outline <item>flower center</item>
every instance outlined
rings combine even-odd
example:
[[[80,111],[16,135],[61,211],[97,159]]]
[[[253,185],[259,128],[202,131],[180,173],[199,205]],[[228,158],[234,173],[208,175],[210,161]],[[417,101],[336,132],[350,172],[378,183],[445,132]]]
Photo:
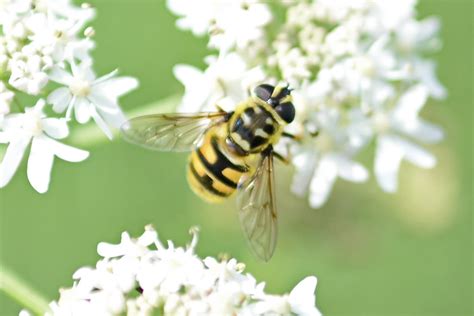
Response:
[[[372,118],[373,123],[375,131],[380,134],[387,132],[390,128],[391,126],[390,121],[387,115],[379,112],[380,113],[375,113]]]
[[[330,152],[334,147],[334,142],[332,138],[328,133],[322,132],[316,137],[316,146],[319,151],[324,152]]]
[[[39,115],[33,112],[28,112],[23,115],[22,129],[26,131],[27,133],[32,135],[33,137],[38,136],[43,133],[43,128],[41,118]]]
[[[365,76],[372,77],[376,74],[376,69],[373,61],[369,58],[365,56],[356,59],[355,64],[356,69]]]
[[[74,79],[69,86],[69,88],[72,94],[79,97],[84,97],[90,94],[91,88],[90,84],[88,81],[81,79]]]

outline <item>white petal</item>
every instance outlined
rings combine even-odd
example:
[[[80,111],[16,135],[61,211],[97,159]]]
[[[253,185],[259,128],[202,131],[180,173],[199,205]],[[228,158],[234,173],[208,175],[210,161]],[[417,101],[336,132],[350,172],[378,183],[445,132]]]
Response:
[[[314,293],[316,288],[317,282],[317,278],[313,276],[309,276],[311,277],[307,277],[298,283],[292,291],[290,292],[289,297],[290,304],[292,305],[292,311],[298,314],[302,312],[294,309],[294,306],[309,306],[314,307],[315,303],[315,295]]]
[[[417,140],[422,142],[431,144],[436,143],[442,140],[444,136],[443,130],[438,126],[434,124],[418,119],[410,124],[403,127],[401,131],[405,134],[409,135]]]
[[[38,99],[38,100],[34,106],[32,110],[40,116],[43,117],[45,116],[43,112],[43,110],[46,104],[46,101],[43,99]]]
[[[28,179],[30,183],[35,190],[40,193],[45,193],[48,189],[50,181],[51,172],[53,164],[54,159],[54,155],[47,143],[47,139],[44,135],[33,138],[30,155],[29,156],[27,170]]]
[[[321,207],[327,200],[337,177],[338,172],[336,164],[332,159],[331,156],[327,155],[321,159],[310,184],[310,205],[315,208]]]
[[[173,67],[173,73],[174,75],[185,87],[190,86],[201,80],[202,80],[203,75],[202,71],[195,67],[188,65],[183,64],[179,64]]]
[[[377,145],[374,164],[374,170],[377,181],[384,191],[393,193],[397,190],[398,184],[398,173],[402,157],[402,153],[397,144],[393,142],[391,138],[387,136],[380,136],[377,141]]]
[[[311,180],[315,170],[317,163],[317,156],[314,151],[310,151],[295,156],[292,161],[295,166],[296,170],[293,179],[291,189],[295,194],[299,196],[303,196],[306,192]]]
[[[9,142],[10,140],[10,138],[6,132],[1,132],[0,130],[0,144],[5,144]]]
[[[93,90],[89,96],[88,97],[92,104],[97,107],[104,111],[105,111],[112,112],[110,113],[116,112],[119,107],[117,103],[113,100],[107,96],[102,94],[98,91]]]
[[[130,235],[126,232],[121,233],[121,240],[120,244],[112,244],[104,242],[101,242],[98,244],[97,251],[100,256],[108,258],[120,256],[126,253],[127,248],[128,247],[126,246],[131,244],[131,239]]]
[[[0,164],[0,188],[5,187],[9,182],[15,173],[24,155],[24,153],[31,140],[29,137],[20,137],[10,141],[10,143],[4,155],[3,160]]]
[[[51,151],[58,157],[63,160],[71,162],[80,162],[88,158],[89,152],[61,143],[53,139],[47,138],[47,143]]]
[[[144,233],[139,237],[137,243],[142,246],[148,246],[156,242],[158,237],[157,233],[152,227],[148,226],[144,228],[146,229],[145,230]]]
[[[78,99],[74,94],[71,99],[67,108],[66,114],[65,117],[68,120],[70,120],[72,116],[72,111]]]
[[[65,87],[61,87],[53,91],[47,98],[48,103],[53,105],[53,110],[57,113],[61,113],[65,111],[71,100],[72,96],[69,89]]]
[[[348,181],[357,182],[363,182],[367,180],[369,175],[367,170],[364,166],[341,155],[338,155],[335,159],[337,164],[339,176],[344,179]]]
[[[424,41],[429,40],[437,36],[437,34],[439,31],[441,24],[439,18],[435,17],[429,17],[419,21],[419,27],[416,29],[419,31],[418,38],[419,41]]]
[[[98,84],[94,88],[99,90],[103,94],[107,96],[112,99],[116,99],[125,94],[137,88],[139,84],[138,80],[132,77],[120,77],[116,78],[113,78]]]
[[[97,85],[106,81],[107,81],[112,78],[118,73],[118,69],[116,69],[111,72],[101,77],[96,79],[93,83],[93,85]]]
[[[85,98],[81,98],[77,100],[77,101],[74,108],[75,112],[75,117],[77,121],[81,124],[85,124],[86,123],[90,120],[91,116],[90,111],[90,102]]]
[[[433,168],[436,164],[436,158],[430,153],[419,146],[399,138],[398,141],[398,146],[402,151],[406,160],[421,168]]]
[[[73,77],[68,72],[63,69],[59,67],[54,67],[49,74],[49,76],[50,80],[51,80],[66,86],[69,86]]]
[[[109,113],[101,111],[101,109],[98,109],[98,112],[107,124],[116,128],[120,128],[127,120],[127,119],[124,114],[120,109],[114,113]]]
[[[122,245],[117,245],[104,242],[100,242],[97,247],[97,253],[101,256],[106,258],[110,258],[120,256],[124,254],[124,250]]]
[[[71,62],[71,67],[74,77],[78,77],[86,80],[92,83],[95,79],[95,74],[92,69],[92,60],[83,60],[78,66],[75,62]]]
[[[90,106],[91,115],[94,120],[98,126],[104,133],[109,139],[113,139],[113,135],[110,129],[106,123],[99,114],[93,106]]]
[[[425,104],[428,97],[428,92],[426,88],[421,84],[413,87],[409,90],[400,98],[394,111],[394,115],[397,120],[401,122],[407,121],[411,121],[416,119],[420,110]]]
[[[44,132],[50,136],[56,139],[62,139],[68,136],[69,135],[69,131],[67,123],[68,122],[64,119],[50,118],[44,118],[46,119],[42,119],[42,123]]]
[[[447,95],[446,89],[438,79],[436,75],[436,64],[432,61],[428,61],[422,60],[415,63],[415,71],[418,75],[419,79],[426,87],[433,98],[440,99],[444,99]]]

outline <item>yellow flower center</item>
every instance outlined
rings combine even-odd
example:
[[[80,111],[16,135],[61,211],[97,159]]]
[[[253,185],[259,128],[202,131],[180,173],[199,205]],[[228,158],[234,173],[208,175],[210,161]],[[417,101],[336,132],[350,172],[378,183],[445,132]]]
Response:
[[[91,88],[90,84],[88,81],[80,79],[75,79],[69,86],[69,88],[72,94],[79,97],[84,97],[90,94]]]

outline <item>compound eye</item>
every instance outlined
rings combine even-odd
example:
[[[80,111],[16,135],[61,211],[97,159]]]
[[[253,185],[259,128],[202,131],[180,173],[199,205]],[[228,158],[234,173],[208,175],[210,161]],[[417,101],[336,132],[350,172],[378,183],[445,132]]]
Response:
[[[278,114],[285,122],[289,124],[290,123],[294,120],[295,116],[295,110],[294,106],[291,102],[288,102],[280,104],[279,105],[275,107],[275,110]]]
[[[254,91],[255,95],[259,98],[266,102],[267,101],[269,100],[275,88],[274,86],[267,84],[262,84],[258,86],[254,89]]]

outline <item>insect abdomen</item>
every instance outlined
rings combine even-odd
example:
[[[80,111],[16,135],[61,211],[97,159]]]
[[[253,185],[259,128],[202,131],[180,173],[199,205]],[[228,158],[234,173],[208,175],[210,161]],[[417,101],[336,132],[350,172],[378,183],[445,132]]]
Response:
[[[219,202],[230,196],[236,189],[242,175],[248,171],[247,166],[232,161],[225,153],[217,135],[213,131],[208,131],[205,136],[201,145],[192,152],[189,162],[187,176],[189,184],[195,193],[205,200],[211,202]]]

